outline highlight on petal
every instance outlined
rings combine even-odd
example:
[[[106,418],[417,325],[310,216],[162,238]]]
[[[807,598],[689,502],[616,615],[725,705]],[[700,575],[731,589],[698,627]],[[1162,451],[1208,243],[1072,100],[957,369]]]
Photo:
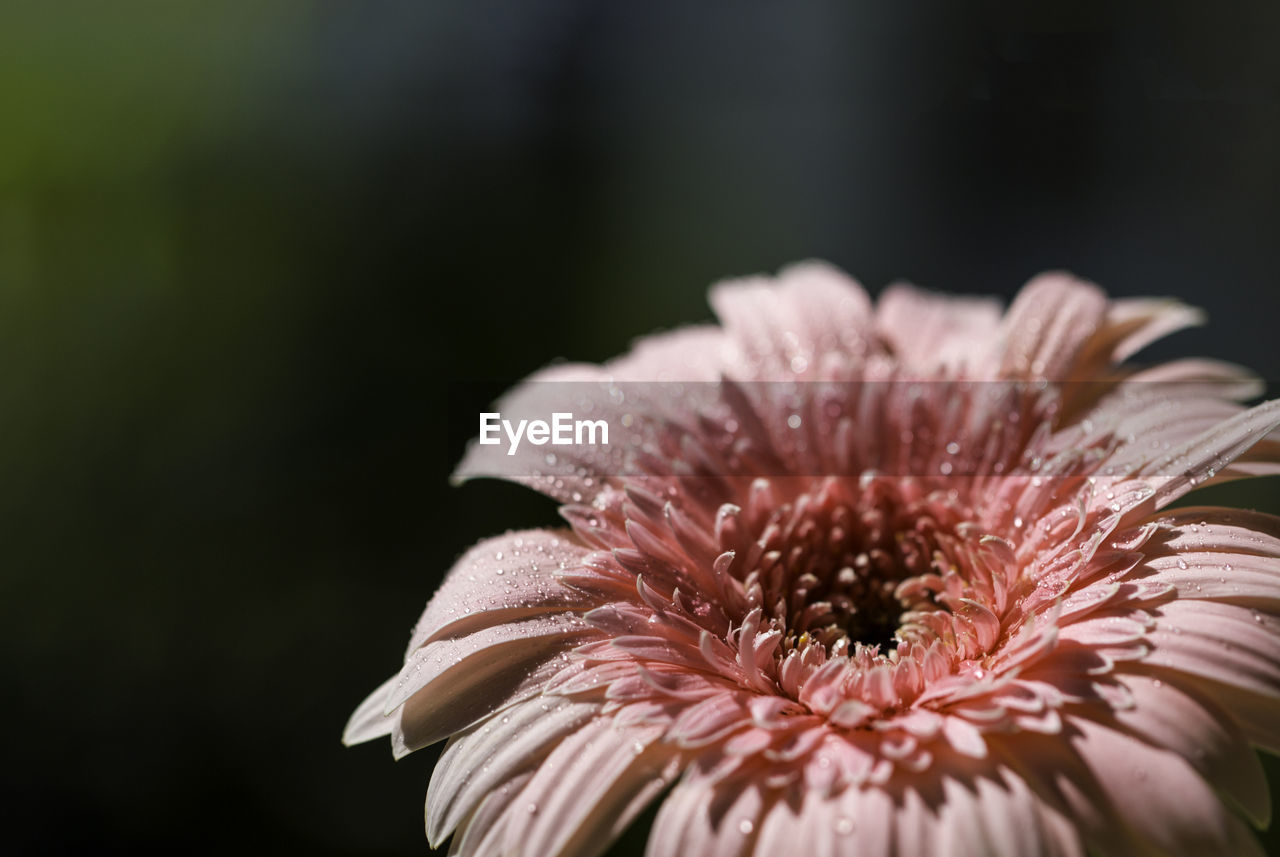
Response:
[[[1247,405],[1261,385],[1243,369],[1202,359],[1139,367],[1123,362],[1155,339],[1204,319],[1174,299],[1110,299],[1099,287],[1061,272],[1035,277],[1003,313],[995,300],[943,296],[895,284],[874,303],[850,277],[814,262],[714,286],[710,300],[721,324],[658,334],[604,366],[562,365],[537,373],[494,407],[515,414],[592,413],[627,429],[618,443],[553,451],[531,443],[513,451],[472,443],[457,475],[511,478],[556,498],[568,529],[513,532],[477,544],[450,571],[413,632],[402,669],[357,707],[343,737],[350,744],[388,735],[396,756],[448,739],[427,791],[427,838],[457,855],[595,857],[655,802],[648,857],[746,857],[761,854],[982,857],[1260,854],[1253,828],[1269,824],[1271,800],[1255,747],[1280,753],[1280,518],[1252,511],[1170,505],[1203,485],[1280,471],[1280,402]]]

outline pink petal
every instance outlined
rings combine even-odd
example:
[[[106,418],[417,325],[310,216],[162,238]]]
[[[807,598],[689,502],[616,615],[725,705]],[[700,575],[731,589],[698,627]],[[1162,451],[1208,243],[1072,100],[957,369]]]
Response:
[[[805,857],[834,857],[854,853],[861,857],[892,857],[891,829],[894,810],[889,795],[878,789],[861,790],[847,789],[839,794],[827,797],[804,791],[791,792],[772,804],[764,815],[759,837],[753,853],[761,855],[784,855],[797,853],[801,842]]]
[[[1250,409],[1185,443],[1142,468],[1141,475],[1157,487],[1155,502],[1158,508],[1167,505],[1194,488],[1226,470],[1231,463],[1244,454],[1280,424],[1280,399]]]
[[[427,835],[433,847],[437,847],[483,800],[487,794],[511,782],[516,776],[537,766],[565,736],[579,729],[600,711],[599,703],[574,702],[561,698],[537,697],[509,708],[500,716],[490,717],[451,739],[432,772],[426,808]]]
[[[1220,683],[1233,685],[1242,690],[1267,697],[1275,704],[1280,700],[1280,635],[1275,618],[1257,611],[1216,602],[1181,600],[1160,606],[1156,629],[1146,635],[1154,647],[1148,662],[1151,666],[1185,673]]]
[[[483,629],[542,614],[581,608],[590,604],[584,595],[559,583],[555,575],[563,569],[576,567],[589,551],[564,531],[526,530],[484,540],[471,549],[457,562],[427,606],[412,635],[406,658],[425,644],[444,636],[457,637]]]
[[[652,727],[620,729],[607,720],[596,719],[563,741],[543,762],[510,809],[511,817],[504,838],[504,853],[526,857],[587,857],[600,853],[673,778],[677,770],[671,763],[675,757],[670,747],[653,741],[661,731]]]
[[[592,634],[579,619],[568,614],[553,614],[480,631],[463,638],[437,640],[416,651],[405,665],[387,702],[388,711],[404,705],[393,739],[399,734],[396,750],[398,756],[449,736],[503,706],[537,693],[564,665],[558,657]]]
[[[907,788],[900,793],[894,817],[894,830],[895,854],[901,857],[908,855],[927,855],[942,853],[946,841],[939,825],[938,807],[923,797],[920,791],[914,788]]]
[[[1126,377],[1126,386],[1132,387],[1144,385],[1176,385],[1177,390],[1194,390],[1201,395],[1224,397],[1238,402],[1258,397],[1265,392],[1265,386],[1254,373],[1242,367],[1222,361],[1200,358],[1185,358],[1162,363],[1135,371]]]
[[[1127,687],[1134,701],[1133,707],[1115,711],[1116,720],[1139,739],[1173,751],[1185,759],[1214,786],[1232,798],[1259,827],[1266,827],[1270,817],[1270,801],[1266,779],[1256,754],[1232,718],[1205,695],[1184,690],[1146,675],[1117,674],[1115,678]]]
[[[517,775],[504,787],[488,793],[480,805],[463,823],[451,843],[447,857],[482,857],[493,854],[502,841],[508,823],[514,814],[507,811],[532,776],[532,771]]]
[[[1004,317],[1000,337],[1002,344],[1001,376],[1008,378],[1044,378],[1062,380],[1071,376],[1073,365],[1081,348],[1092,335],[1106,310],[1107,300],[1098,287],[1063,273],[1048,273],[1037,276],[1020,291]]]
[[[1179,755],[1156,748],[1087,719],[1072,717],[1069,722],[1079,732],[1073,743],[1094,779],[1092,784],[1078,784],[1115,808],[1119,818],[1143,839],[1155,845],[1167,854],[1197,857],[1208,854],[1262,855],[1256,840],[1247,827],[1227,810],[1202,778]]]
[[[969,811],[981,821],[990,854],[1014,857],[1083,857],[1083,847],[1073,826],[1059,813],[1039,798],[1023,779],[1002,765],[992,777],[976,776],[972,788],[963,790],[973,795]],[[956,814],[966,812],[959,802],[953,809]]]
[[[754,782],[740,780],[724,781],[713,784],[699,777],[685,777],[664,801],[651,831],[645,857],[740,857],[751,854],[766,813],[771,808],[766,802],[766,796]]]
[[[805,263],[782,270],[776,283],[764,276],[720,283],[712,288],[709,299],[716,313],[751,367],[750,381],[776,381],[814,378],[817,373],[819,354],[840,354],[847,359],[858,359],[870,351],[874,340],[870,331],[871,303],[862,288],[844,273],[822,263]]]
[[[1001,304],[993,299],[958,297],[932,293],[904,284],[894,284],[885,289],[876,303],[876,324],[878,333],[892,349],[895,356],[907,366],[920,371],[935,371],[943,368],[958,369],[962,367],[975,368],[973,364],[989,346],[1000,324]]]
[[[391,734],[394,723],[394,718],[386,714],[386,703],[399,677],[393,676],[372,692],[351,716],[344,731],[342,740],[345,745],[350,746]]]
[[[1280,563],[1276,558],[1260,557],[1247,554],[1198,551],[1187,552],[1152,558],[1137,569],[1134,574],[1152,573],[1143,580],[1156,580],[1172,584],[1181,598],[1211,600],[1264,609],[1280,609]]]
[[[1194,550],[1230,554],[1254,555],[1264,557],[1280,558],[1280,517],[1255,511],[1209,507],[1187,507],[1161,513],[1152,520],[1174,531],[1161,542],[1160,554]]]
[[[1181,329],[1202,324],[1207,319],[1203,311],[1171,298],[1122,298],[1110,302],[1099,334],[1091,345],[1105,363],[1113,364],[1122,362],[1151,343]]]
[[[942,733],[952,748],[957,752],[970,757],[980,759],[986,757],[988,750],[986,741],[981,732],[969,722],[959,717],[953,716],[946,716],[943,721]]]

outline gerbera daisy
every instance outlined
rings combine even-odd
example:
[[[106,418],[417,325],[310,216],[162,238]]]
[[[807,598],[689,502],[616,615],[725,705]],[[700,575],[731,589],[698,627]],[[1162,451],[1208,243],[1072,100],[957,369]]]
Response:
[[[567,529],[514,531],[476,545],[452,569],[413,633],[403,669],[356,710],[345,732],[348,744],[390,734],[396,757],[448,738],[427,793],[426,836],[462,855],[598,855],[651,801],[662,801],[647,842],[651,857],[719,855],[1228,855],[1261,853],[1248,823],[1266,825],[1271,801],[1254,746],[1280,750],[1280,519],[1235,509],[1166,507],[1199,485],[1277,471],[1280,402],[1245,408],[1261,386],[1240,368],[1196,359],[1137,369],[1123,363],[1148,342],[1201,319],[1197,312],[1173,300],[1108,299],[1099,288],[1061,273],[1037,276],[1003,314],[997,303],[890,287],[874,306],[859,286],[831,267],[809,263],[766,278],[717,285],[710,298],[723,326],[690,328],[642,340],[629,355],[602,366],[562,365],[536,375],[501,402],[498,411],[526,416],[570,412],[608,421],[611,443],[569,447],[472,445],[458,475],[516,478],[559,500]]]

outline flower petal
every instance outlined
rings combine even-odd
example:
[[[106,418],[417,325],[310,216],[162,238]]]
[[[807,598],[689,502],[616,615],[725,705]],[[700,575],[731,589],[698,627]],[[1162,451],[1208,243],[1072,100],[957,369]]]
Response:
[[[488,793],[480,805],[462,824],[451,842],[447,857],[482,857],[493,854],[501,842],[508,823],[514,815],[507,811],[532,776],[532,772],[525,772],[514,777],[506,786]]]
[[[781,271],[776,282],[768,278],[758,277],[723,282],[713,287],[709,299],[716,313],[752,368],[751,381],[780,381],[816,378],[820,355],[839,356],[849,360],[860,360],[873,348],[870,302],[864,290],[843,272],[823,263],[810,262],[792,266]]]
[[[1116,809],[1118,817],[1145,842],[1155,845],[1163,853],[1193,857],[1209,854],[1262,855],[1257,841],[1247,827],[1220,802],[1205,782],[1180,755],[1156,748],[1085,718],[1072,717],[1069,722],[1078,731],[1073,743],[1093,777],[1098,796]]]
[[[566,614],[552,614],[479,631],[462,638],[437,640],[416,651],[406,663],[387,701],[388,711],[404,705],[393,739],[398,735],[397,757],[451,735],[499,708],[537,693],[565,666],[558,657],[593,633],[577,617]]]
[[[1258,826],[1266,827],[1270,818],[1270,801],[1266,779],[1256,754],[1232,718],[1203,694],[1180,689],[1150,676],[1129,673],[1116,675],[1116,679],[1127,687],[1133,699],[1133,706],[1115,712],[1115,719],[1136,738],[1173,751],[1186,760],[1214,786],[1234,800]]]
[[[759,838],[753,852],[760,855],[785,855],[797,852],[799,842],[806,857],[836,857],[855,852],[861,857],[891,857],[893,807],[889,796],[880,789],[846,789],[839,794],[826,797],[807,791],[792,792],[773,803],[763,817]]]
[[[1109,348],[1108,360],[1113,363],[1122,362],[1148,345],[1176,331],[1203,324],[1207,318],[1203,310],[1185,304],[1174,298],[1125,298],[1112,301],[1106,314],[1103,340]]]
[[[426,818],[427,835],[432,847],[437,847],[483,801],[487,794],[508,784],[518,775],[537,766],[565,736],[579,729],[600,711],[600,703],[576,702],[561,698],[536,697],[508,708],[503,715],[490,717],[451,739],[433,770],[427,799]]]
[[[679,782],[662,804],[650,834],[645,857],[740,857],[751,853],[765,815],[770,806],[765,802],[769,799],[759,786],[748,780],[737,779],[713,783],[700,776],[692,776]]]
[[[876,303],[876,324],[878,333],[891,348],[895,357],[908,367],[920,371],[971,368],[976,355],[982,355],[1000,326],[1001,307],[998,300],[984,298],[956,297],[928,292],[906,284],[894,284],[885,289]]]
[[[1196,487],[1227,471],[1229,466],[1280,425],[1280,400],[1274,400],[1247,410],[1179,446],[1142,468],[1140,474],[1156,487],[1155,505],[1159,508],[1167,505]]]
[[[1096,286],[1064,273],[1046,273],[1035,277],[1018,294],[1005,316],[1000,334],[1001,350],[1001,376],[1008,378],[1041,378],[1064,380],[1071,376],[1074,363],[1081,349],[1094,333],[1107,308],[1107,298]]]
[[[661,730],[653,727],[619,728],[607,719],[596,719],[565,739],[542,763],[510,811],[513,815],[504,838],[504,853],[526,857],[592,857],[604,850],[675,776],[674,753],[670,747],[655,741]]]
[[[560,584],[556,578],[556,572],[577,566],[590,550],[574,541],[567,531],[526,530],[484,540],[472,548],[457,562],[427,606],[412,635],[406,657],[427,643],[445,636],[457,637],[483,629],[538,615],[590,606],[590,601],[580,592]]]
[[[1148,662],[1152,667],[1186,673],[1214,683],[1230,684],[1241,690],[1267,697],[1274,705],[1280,702],[1280,623],[1270,615],[1236,606],[1206,601],[1178,600],[1159,607],[1156,628],[1146,635],[1154,648]]]
[[[395,719],[386,713],[386,703],[399,677],[393,676],[371,693],[352,715],[344,731],[342,740],[345,745],[350,746],[391,734]]]

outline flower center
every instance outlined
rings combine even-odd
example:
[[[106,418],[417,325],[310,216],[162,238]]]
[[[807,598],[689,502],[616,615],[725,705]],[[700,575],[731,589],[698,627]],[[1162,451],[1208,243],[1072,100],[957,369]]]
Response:
[[[761,608],[785,629],[783,652],[815,642],[832,652],[854,648],[854,643],[886,650],[894,645],[905,613],[945,609],[935,599],[959,539],[954,529],[965,517],[950,493],[929,491],[927,486],[909,479],[864,478],[860,480],[831,477],[777,505],[759,527],[755,553],[748,564],[746,584],[760,583]]]

